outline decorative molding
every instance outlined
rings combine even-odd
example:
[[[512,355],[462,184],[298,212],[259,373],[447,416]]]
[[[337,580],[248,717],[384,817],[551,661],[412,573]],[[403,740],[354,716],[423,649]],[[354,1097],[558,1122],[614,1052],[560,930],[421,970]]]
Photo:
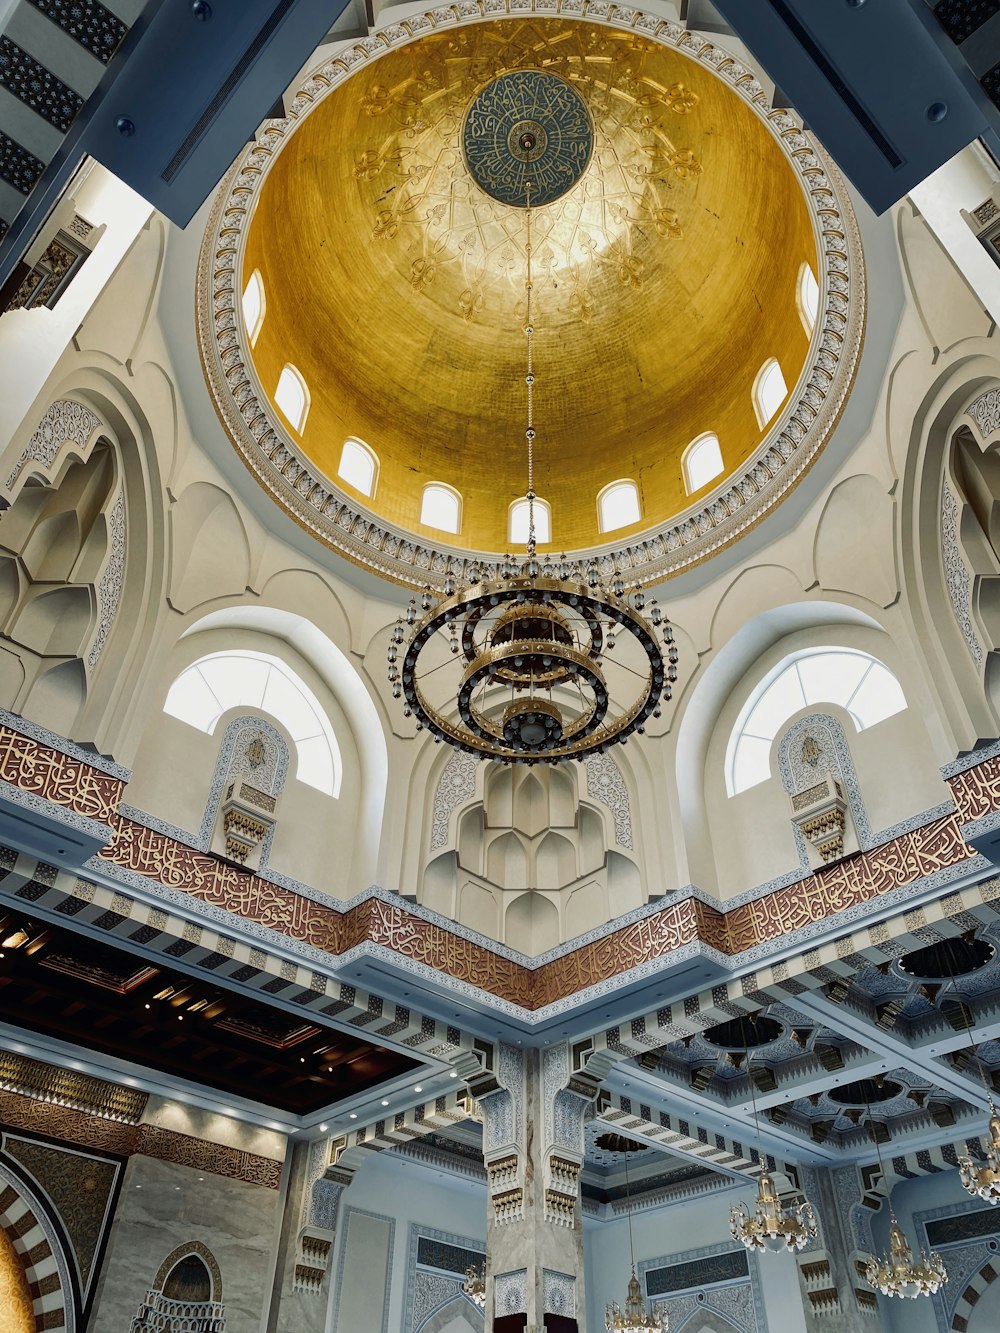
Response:
[[[631,812],[628,791],[622,774],[611,755],[598,753],[589,756],[585,761],[588,795],[604,804],[610,811],[613,817],[617,844],[630,851],[634,850]]]
[[[344,1276],[350,1219],[356,1215],[371,1218],[388,1224],[389,1234],[388,1249],[382,1294],[382,1313],[381,1330],[376,1330],[374,1323],[375,1310],[371,1305],[368,1313],[372,1321],[369,1325],[370,1333],[387,1333],[388,1327],[391,1281],[393,1268],[394,1239],[396,1222],[394,1218],[352,1206],[346,1209],[344,1218],[343,1237],[340,1243],[336,1280],[337,1308],[334,1316],[333,1327],[337,1329],[340,1304],[340,1296],[344,1288]],[[366,1274],[367,1278],[371,1278],[373,1274]]]
[[[93,670],[101,656],[114,623],[123,593],[126,561],[127,523],[124,490],[120,488],[118,495],[108,514],[109,538],[109,552],[101,574],[97,590],[99,617],[96,637],[88,655],[88,667]]]
[[[748,1277],[736,1278],[722,1275],[731,1273],[731,1266],[724,1261],[720,1267],[716,1285],[712,1285],[712,1260],[718,1261],[734,1253],[733,1244],[710,1246],[643,1261],[638,1266],[638,1276],[645,1292],[650,1275],[659,1270],[690,1265],[692,1278],[690,1287],[668,1294],[652,1296],[652,1302],[666,1305],[671,1328],[680,1330],[699,1312],[721,1314],[724,1323],[743,1333],[768,1333],[768,1324],[761,1286],[757,1256],[746,1255]]]
[[[139,1123],[148,1101],[147,1093],[73,1071],[57,1067],[8,1051],[0,1050],[0,1089],[55,1105],[71,1108],[112,1121],[134,1125]]]
[[[427,1240],[469,1252],[469,1257],[485,1261],[485,1243],[481,1240],[433,1229],[418,1223],[411,1223],[408,1230],[407,1271],[402,1333],[418,1333],[437,1312],[462,1295],[461,1288],[464,1273],[449,1276],[439,1269],[418,1268],[418,1253],[421,1240]],[[471,1315],[475,1307],[469,1301],[467,1314]]]
[[[450,756],[441,773],[435,792],[431,827],[430,850],[434,852],[447,846],[449,839],[449,823],[452,812],[475,797],[476,791],[476,775],[478,766],[475,757],[456,751]]]
[[[0,130],[0,177],[23,195],[29,194],[44,170],[45,164],[10,136]]]
[[[947,589],[956,619],[976,666],[982,665],[983,650],[972,622],[971,605],[972,576],[963,556],[958,533],[958,504],[946,481],[942,489],[940,519],[942,538],[942,551]]]
[[[106,66],[129,30],[127,25],[115,14],[97,0],[28,0],[36,8]]]
[[[69,1261],[44,1203],[20,1174],[15,1174],[10,1163],[0,1160],[0,1222],[22,1263],[33,1302],[36,1329],[52,1333],[74,1333],[76,1326],[76,1309]]]
[[[23,470],[28,466],[36,467],[43,473],[50,474],[57,457],[64,447],[69,445],[82,456],[95,433],[102,427],[101,419],[88,407],[69,399],[60,399],[50,404],[3,485],[7,493],[11,494]],[[0,150],[2,150],[2,135],[0,135]]]
[[[46,1133],[68,1142],[125,1156],[142,1155],[271,1189],[279,1189],[282,1163],[253,1153],[230,1148],[147,1124],[127,1125],[68,1108],[55,1108],[46,1113]],[[37,1104],[32,1098],[9,1092],[0,1092],[0,1118],[7,1126],[37,1133],[39,1121]]]
[[[287,105],[287,118],[267,120],[219,189],[202,249],[197,292],[198,335],[207,379],[221,417],[250,471],[285,511],[314,536],[358,564],[409,587],[440,586],[448,576],[464,579],[473,560],[489,578],[494,567],[474,553],[427,546],[412,534],[373,518],[311,466],[292,441],[257,381],[238,314],[238,286],[249,220],[263,183],[286,138],[311,110],[363,65],[434,30],[494,18],[555,11],[551,0],[462,0],[386,27],[318,66]],[[708,557],[758,523],[803,476],[838,420],[854,378],[864,332],[866,295],[860,239],[848,196],[833,165],[789,111],[770,108],[767,94],[750,68],[730,53],[677,23],[601,0],[560,0],[559,12],[597,24],[635,31],[644,40],[662,43],[715,72],[761,119],[800,178],[822,252],[821,305],[811,349],[796,392],[761,445],[720,494],[626,547],[598,547],[572,562],[582,582],[592,557],[606,578],[620,571],[634,583],[652,583]]]
[[[968,415],[974,420],[983,439],[987,440],[1000,429],[1000,389],[994,388],[984,392],[971,402],[966,410]]]
[[[175,1248],[163,1261],[152,1283],[154,1289],[161,1291],[173,1267],[185,1257],[192,1254],[197,1255],[205,1264],[211,1279],[211,1299],[216,1302],[221,1302],[223,1298],[221,1273],[219,1265],[214,1255],[201,1241],[190,1240]]]

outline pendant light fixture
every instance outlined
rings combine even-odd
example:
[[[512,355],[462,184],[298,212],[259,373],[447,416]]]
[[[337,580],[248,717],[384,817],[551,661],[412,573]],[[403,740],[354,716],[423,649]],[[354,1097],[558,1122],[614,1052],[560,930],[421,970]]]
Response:
[[[600,1136],[596,1141],[596,1146],[610,1152],[624,1153],[625,1163],[626,1196],[631,1272],[624,1305],[612,1301],[606,1306],[605,1327],[607,1333],[668,1333],[668,1316],[664,1304],[648,1309],[636,1272],[632,1229],[630,1184],[628,1168],[629,1151],[643,1151],[645,1146],[621,1136],[611,1133]]]
[[[468,563],[466,578],[446,577],[441,597],[427,587],[395,625],[387,651],[387,676],[394,697],[403,700],[403,712],[442,743],[481,758],[531,764],[586,757],[643,732],[648,719],[659,716],[677,678],[677,651],[671,626],[654,599],[610,571],[607,559],[588,561],[584,573],[573,561],[539,554],[536,527],[535,453],[537,432],[534,417],[532,209],[536,181],[551,177],[551,158],[564,138],[560,123],[540,124],[555,104],[544,88],[528,97],[526,114],[514,118],[507,133],[490,131],[490,145],[505,173],[515,172],[520,188],[501,201],[526,211],[526,347],[527,539],[523,557]],[[470,110],[465,127],[496,122],[495,106],[485,118],[477,114],[478,98]],[[517,71],[519,85],[554,78],[542,71]],[[479,96],[490,97],[491,84]]]
[[[479,1309],[484,1309],[486,1302],[485,1267],[485,1262],[477,1268],[473,1263],[468,1266],[461,1288],[462,1294],[469,1298]]]
[[[1000,1116],[997,1111],[992,1088],[987,1080],[980,1053],[975,1037],[972,1010],[958,996],[958,988],[953,955],[948,954],[952,973],[951,980],[963,1018],[965,1030],[971,1045],[980,1080],[987,1097],[990,1113],[988,1128],[989,1136],[985,1160],[977,1161],[967,1153],[958,1159],[960,1178],[963,1188],[971,1195],[993,1205],[1000,1203]]]
[[[870,1133],[875,1146],[881,1179],[886,1189],[890,1221],[888,1254],[873,1256],[865,1270],[866,1280],[884,1295],[909,1299],[936,1293],[947,1280],[947,1273],[941,1255],[924,1250],[915,1256],[894,1212],[886,1174],[871,1114],[870,1102],[865,1098]]]
[[[754,1072],[751,1067],[749,1048],[747,1043],[744,1048],[748,1078],[750,1083],[754,1123],[757,1129],[758,1157],[761,1167],[754,1210],[750,1212],[742,1201],[731,1209],[730,1228],[732,1237],[750,1250],[771,1252],[800,1251],[817,1235],[817,1219],[812,1205],[806,1200],[788,1207],[783,1206],[768,1167],[763,1147],[756,1105]]]

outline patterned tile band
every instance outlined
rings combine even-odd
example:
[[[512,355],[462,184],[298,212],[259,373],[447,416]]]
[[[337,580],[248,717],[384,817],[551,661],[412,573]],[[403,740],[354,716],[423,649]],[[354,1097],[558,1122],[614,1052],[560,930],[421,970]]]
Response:
[[[142,1155],[274,1189],[280,1186],[281,1163],[266,1157],[216,1144],[151,1125],[126,1125],[68,1108],[49,1106],[46,1117],[46,1133],[55,1138],[124,1156]],[[6,1126],[38,1132],[38,1105],[30,1098],[16,1093],[0,1092],[0,1119]]]
[[[120,779],[0,725],[0,780],[115,829],[114,836],[98,855],[112,866],[156,882],[336,956],[364,944],[377,946],[528,1009],[540,1008],[697,942],[734,956],[939,874],[948,874],[976,857],[962,836],[962,826],[1000,811],[1000,755],[992,756],[949,778],[956,811],[743,904],[722,912],[692,896],[668,903],[655,912],[533,967],[410,911],[405,906],[373,896],[342,910],[233,866],[116,812],[124,784]]]
[[[126,24],[97,0],[29,0],[37,9],[104,64],[108,63],[128,31]]]
[[[45,164],[21,145],[4,133],[0,132],[0,177],[22,194],[27,195],[34,186],[44,169]]]
[[[68,132],[83,105],[83,98],[65,84],[43,65],[7,37],[0,35],[0,84],[32,110],[63,133]]]

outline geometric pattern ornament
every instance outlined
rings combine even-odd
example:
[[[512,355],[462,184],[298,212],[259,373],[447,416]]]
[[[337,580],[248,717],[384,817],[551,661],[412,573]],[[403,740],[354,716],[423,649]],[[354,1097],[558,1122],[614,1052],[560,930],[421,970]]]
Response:
[[[553,203],[577,183],[589,163],[594,141],[593,129],[586,105],[573,87],[554,73],[522,68],[501,74],[478,93],[467,111],[463,132],[463,146],[468,169],[482,190],[500,203],[523,208]]]

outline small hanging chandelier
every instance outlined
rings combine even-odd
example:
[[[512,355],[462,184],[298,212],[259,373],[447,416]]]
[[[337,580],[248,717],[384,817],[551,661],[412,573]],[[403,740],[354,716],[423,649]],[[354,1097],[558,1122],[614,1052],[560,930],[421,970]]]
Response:
[[[959,1158],[960,1181],[968,1193],[993,1205],[1000,1203],[1000,1120],[991,1096],[989,1128],[990,1139],[985,1161],[976,1161],[969,1155]]]
[[[871,1115],[871,1107],[866,1097],[869,1128],[876,1151],[881,1180],[886,1184],[890,1222],[890,1246],[888,1255],[874,1255],[865,1269],[865,1276],[869,1284],[886,1296],[915,1299],[919,1296],[935,1294],[947,1282],[947,1273],[941,1256],[934,1252],[922,1251],[916,1259],[895,1215],[891,1199],[888,1195],[888,1181]]]
[[[596,1141],[597,1146],[611,1152],[623,1152],[625,1157],[626,1199],[626,1210],[628,1222],[631,1268],[624,1307],[613,1301],[606,1306],[605,1327],[608,1333],[665,1333],[668,1329],[668,1315],[664,1304],[649,1310],[643,1297],[635,1266],[632,1229],[630,1184],[628,1169],[628,1156],[630,1151],[642,1151],[645,1145],[641,1145],[619,1135],[610,1133],[600,1136]]]
[[[759,1175],[756,1203],[752,1214],[743,1201],[731,1209],[730,1228],[733,1238],[750,1250],[771,1252],[800,1251],[817,1235],[817,1220],[811,1204],[807,1201],[783,1208],[770,1173],[764,1168]]]
[[[748,1079],[750,1083],[754,1121],[757,1127],[758,1157],[761,1163],[755,1206],[752,1214],[742,1201],[730,1210],[730,1229],[732,1237],[750,1250],[771,1252],[800,1251],[817,1235],[817,1219],[812,1206],[806,1199],[785,1208],[782,1204],[766,1164],[756,1107],[754,1074],[747,1043],[744,1047]]]
[[[462,1294],[469,1298],[479,1309],[484,1309],[486,1302],[485,1267],[485,1261],[480,1267],[470,1264],[466,1271],[465,1278],[461,1287]]]
[[[536,530],[534,388],[532,303],[531,184],[528,171],[548,142],[540,128],[525,120],[506,144],[525,172],[524,192],[527,221],[526,339],[527,441],[527,542],[523,559],[507,555],[495,563],[464,563],[465,578],[446,577],[441,598],[427,587],[392,630],[387,672],[394,698],[404,700],[404,714],[456,750],[506,762],[553,763],[602,751],[644,730],[649,717],[658,717],[677,677],[677,652],[671,627],[655,600],[617,575],[605,574],[595,559],[583,567],[565,558],[538,556]]]
[[[936,1293],[947,1281],[947,1273],[941,1255],[925,1250],[921,1251],[919,1259],[915,1259],[910,1246],[895,1216],[890,1202],[890,1247],[888,1256],[874,1256],[865,1269],[866,1280],[884,1295],[893,1297],[912,1298]]]

